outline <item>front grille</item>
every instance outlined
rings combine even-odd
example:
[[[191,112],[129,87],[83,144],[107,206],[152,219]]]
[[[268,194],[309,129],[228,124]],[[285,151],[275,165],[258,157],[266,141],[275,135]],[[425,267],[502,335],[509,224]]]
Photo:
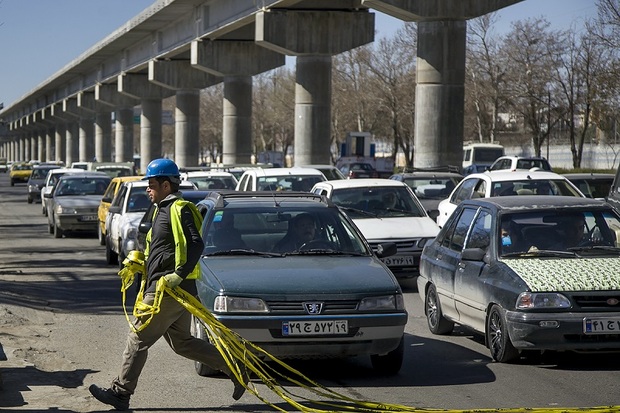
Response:
[[[388,240],[376,242],[368,242],[373,250],[376,251],[378,244],[384,242],[393,242],[396,244],[398,252],[405,251],[415,250],[417,249],[422,250],[417,245],[420,240],[418,239],[411,239],[407,240],[392,241]]]
[[[572,297],[575,303],[583,310],[611,310],[620,311],[620,293],[616,292],[609,292],[589,293],[585,293],[573,294]]]
[[[272,314],[303,315],[308,314],[303,305],[304,302],[308,302],[315,301],[323,303],[323,308],[320,314],[322,315],[350,313],[356,312],[358,305],[358,300],[340,301],[305,300],[303,301],[269,301],[267,304]]]

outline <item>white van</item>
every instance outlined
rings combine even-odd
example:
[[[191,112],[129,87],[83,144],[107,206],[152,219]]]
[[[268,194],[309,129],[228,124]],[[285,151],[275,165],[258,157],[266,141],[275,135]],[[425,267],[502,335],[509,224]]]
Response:
[[[463,175],[467,175],[473,173],[483,172],[498,158],[505,155],[504,148],[501,144],[483,143],[471,143],[463,146],[463,161],[462,165],[463,171]]]

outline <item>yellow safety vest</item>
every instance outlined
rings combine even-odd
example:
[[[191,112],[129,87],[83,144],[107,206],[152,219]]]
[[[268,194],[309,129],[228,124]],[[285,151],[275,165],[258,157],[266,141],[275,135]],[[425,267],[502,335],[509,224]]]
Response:
[[[175,242],[175,268],[183,265],[187,261],[186,248],[187,241],[184,234],[180,217],[182,208],[188,205],[194,219],[194,223],[202,236],[202,216],[194,204],[190,201],[180,199],[176,199],[172,204],[170,208],[170,215],[171,225]],[[192,271],[185,279],[197,279],[199,274],[199,265],[198,262]],[[148,257],[151,237],[152,228],[147,234],[145,252],[145,261]],[[153,215],[153,222],[158,211],[157,207]]]

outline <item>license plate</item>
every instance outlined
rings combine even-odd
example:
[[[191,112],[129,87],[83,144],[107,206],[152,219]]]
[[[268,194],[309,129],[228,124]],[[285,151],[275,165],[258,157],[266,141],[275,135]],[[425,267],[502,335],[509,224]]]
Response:
[[[95,221],[99,218],[96,216],[82,216],[78,219],[81,221]]]
[[[348,334],[348,324],[347,320],[325,320],[323,321],[291,321],[282,323],[282,332],[283,336],[299,336],[322,335],[339,335]]]
[[[583,323],[584,334],[620,334],[620,318],[584,318]]]
[[[381,258],[381,261],[387,265],[388,266],[413,266],[415,265],[415,261],[413,256],[393,256],[389,257]]]

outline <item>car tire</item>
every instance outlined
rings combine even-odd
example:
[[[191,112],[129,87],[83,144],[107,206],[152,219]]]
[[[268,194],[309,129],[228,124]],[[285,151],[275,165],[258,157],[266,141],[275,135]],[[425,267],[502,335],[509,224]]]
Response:
[[[374,370],[378,373],[384,375],[394,375],[398,373],[402,367],[404,356],[404,336],[403,336],[397,348],[394,350],[384,355],[371,355],[371,362]]]
[[[54,232],[54,227],[53,225],[48,223],[48,230],[49,234],[53,234]]]
[[[440,335],[444,335],[451,334],[454,328],[454,322],[447,319],[443,315],[435,286],[431,284],[427,291],[425,299],[425,312],[429,329],[433,334]]]
[[[206,332],[202,323],[196,316],[192,315],[191,330],[192,337],[193,336],[204,341],[208,341],[208,336]],[[208,377],[219,375],[221,372],[220,370],[214,369],[209,366],[195,360],[194,364],[196,372],[199,376]]]
[[[32,196],[29,195],[27,198],[27,202],[28,204],[32,204],[33,203],[33,199]]]
[[[54,228],[53,232],[54,238],[62,238],[63,234],[63,230],[59,227],[55,223],[53,228]]]
[[[497,305],[493,305],[487,318],[486,327],[486,342],[492,357],[496,362],[506,363],[515,359],[519,354],[518,350],[513,345],[508,334],[506,322],[501,307]]]
[[[110,265],[117,265],[118,263],[118,254],[110,249],[110,241],[106,239],[106,244],[105,242],[106,248],[106,263]]]
[[[10,184],[13,188],[14,185],[14,182],[11,178]]]
[[[99,245],[102,245],[100,246],[106,245],[106,242],[105,237],[101,230],[101,225],[99,222],[97,229],[97,230]]]

